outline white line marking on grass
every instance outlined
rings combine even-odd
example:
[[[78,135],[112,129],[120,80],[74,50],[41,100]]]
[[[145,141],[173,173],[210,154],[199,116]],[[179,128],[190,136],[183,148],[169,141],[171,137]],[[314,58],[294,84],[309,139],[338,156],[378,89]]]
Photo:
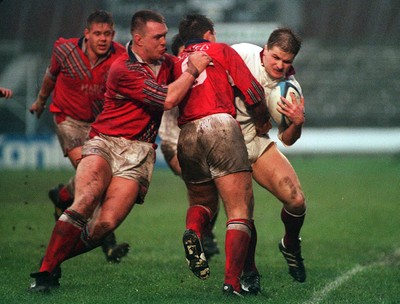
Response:
[[[365,266],[357,265],[353,268],[336,279],[324,287],[322,290],[314,292],[314,294],[311,299],[305,302],[304,304],[317,304],[324,300],[328,294],[332,291],[336,289],[346,281],[350,279],[355,275],[361,272],[366,270],[366,269],[378,266],[385,266],[389,265],[393,263],[393,259],[400,258],[400,247],[392,255],[384,257],[376,262]]]

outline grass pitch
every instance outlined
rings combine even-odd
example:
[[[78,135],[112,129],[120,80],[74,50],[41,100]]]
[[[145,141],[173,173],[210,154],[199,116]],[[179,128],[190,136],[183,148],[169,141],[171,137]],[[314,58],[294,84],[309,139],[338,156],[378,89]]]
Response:
[[[31,294],[26,291],[30,282],[29,273],[38,270],[38,263],[45,250],[54,223],[52,206],[47,196],[48,190],[61,182],[66,183],[73,171],[2,171],[0,177],[0,268],[1,272],[0,299],[1,303],[225,303],[229,302],[272,303],[399,303],[400,263],[399,219],[400,209],[400,160],[393,157],[340,156],[310,157],[289,157],[298,174],[307,197],[308,211],[302,233],[303,252],[308,278],[304,284],[294,282],[288,274],[286,264],[278,250],[277,245],[283,233],[283,226],[279,217],[281,205],[274,197],[255,184],[255,219],[258,231],[257,259],[263,291],[260,296],[241,299],[226,299],[221,292],[224,268],[224,256],[223,252],[225,215],[220,213],[215,231],[222,253],[210,261],[211,277],[205,281],[198,280],[187,267],[181,242],[187,205],[184,184],[166,168],[156,168],[145,205],[134,207],[129,216],[116,232],[117,240],[130,242],[131,252],[118,264],[108,264],[100,248],[65,262],[62,266],[63,275],[60,288],[48,294]]]

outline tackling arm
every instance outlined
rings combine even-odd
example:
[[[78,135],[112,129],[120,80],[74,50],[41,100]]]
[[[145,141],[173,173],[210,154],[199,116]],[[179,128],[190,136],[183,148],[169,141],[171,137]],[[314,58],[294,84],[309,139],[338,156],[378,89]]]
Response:
[[[175,81],[168,85],[168,92],[165,101],[164,106],[164,110],[169,110],[176,106],[184,97],[192,86],[193,82],[199,75],[208,65],[211,61],[211,57],[204,52],[195,52],[189,56],[188,60],[188,64],[187,68]]]

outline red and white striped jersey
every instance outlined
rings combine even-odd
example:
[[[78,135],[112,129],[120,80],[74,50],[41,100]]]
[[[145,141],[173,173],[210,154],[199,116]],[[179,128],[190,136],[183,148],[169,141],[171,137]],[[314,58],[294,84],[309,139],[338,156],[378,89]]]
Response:
[[[171,55],[165,54],[163,59],[160,63],[160,69],[156,77],[148,65],[137,60],[129,47],[128,51],[117,59],[110,68],[105,97],[104,109],[103,110],[92,125],[91,136],[101,133],[112,136],[123,137],[132,140],[137,140],[151,143],[155,142],[162,115],[164,110],[164,104],[167,93],[167,85],[174,80],[172,73],[174,59]]]
[[[109,69],[113,61],[125,52],[125,47],[113,41],[109,55],[92,67],[89,59],[82,49],[83,38],[73,38],[69,39],[59,38],[54,45],[50,64],[47,70],[47,75],[56,80],[52,101],[50,108],[50,112],[59,113],[63,116],[69,116],[80,121],[93,122],[97,114],[101,111],[104,101],[105,85]]]

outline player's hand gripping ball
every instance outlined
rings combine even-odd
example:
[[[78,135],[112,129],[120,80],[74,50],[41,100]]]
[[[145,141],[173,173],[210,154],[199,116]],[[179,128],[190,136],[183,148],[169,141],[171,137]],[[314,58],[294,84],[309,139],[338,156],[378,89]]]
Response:
[[[293,92],[296,98],[296,101],[299,105],[301,98],[301,90],[297,85],[296,81],[290,80],[285,80],[278,83],[276,87],[272,89],[268,101],[267,99],[267,104],[269,112],[270,112],[271,116],[278,126],[283,126],[288,127],[292,122],[284,115],[277,110],[278,106],[278,102],[282,102],[280,98],[282,96],[292,103],[292,98],[290,94]]]

